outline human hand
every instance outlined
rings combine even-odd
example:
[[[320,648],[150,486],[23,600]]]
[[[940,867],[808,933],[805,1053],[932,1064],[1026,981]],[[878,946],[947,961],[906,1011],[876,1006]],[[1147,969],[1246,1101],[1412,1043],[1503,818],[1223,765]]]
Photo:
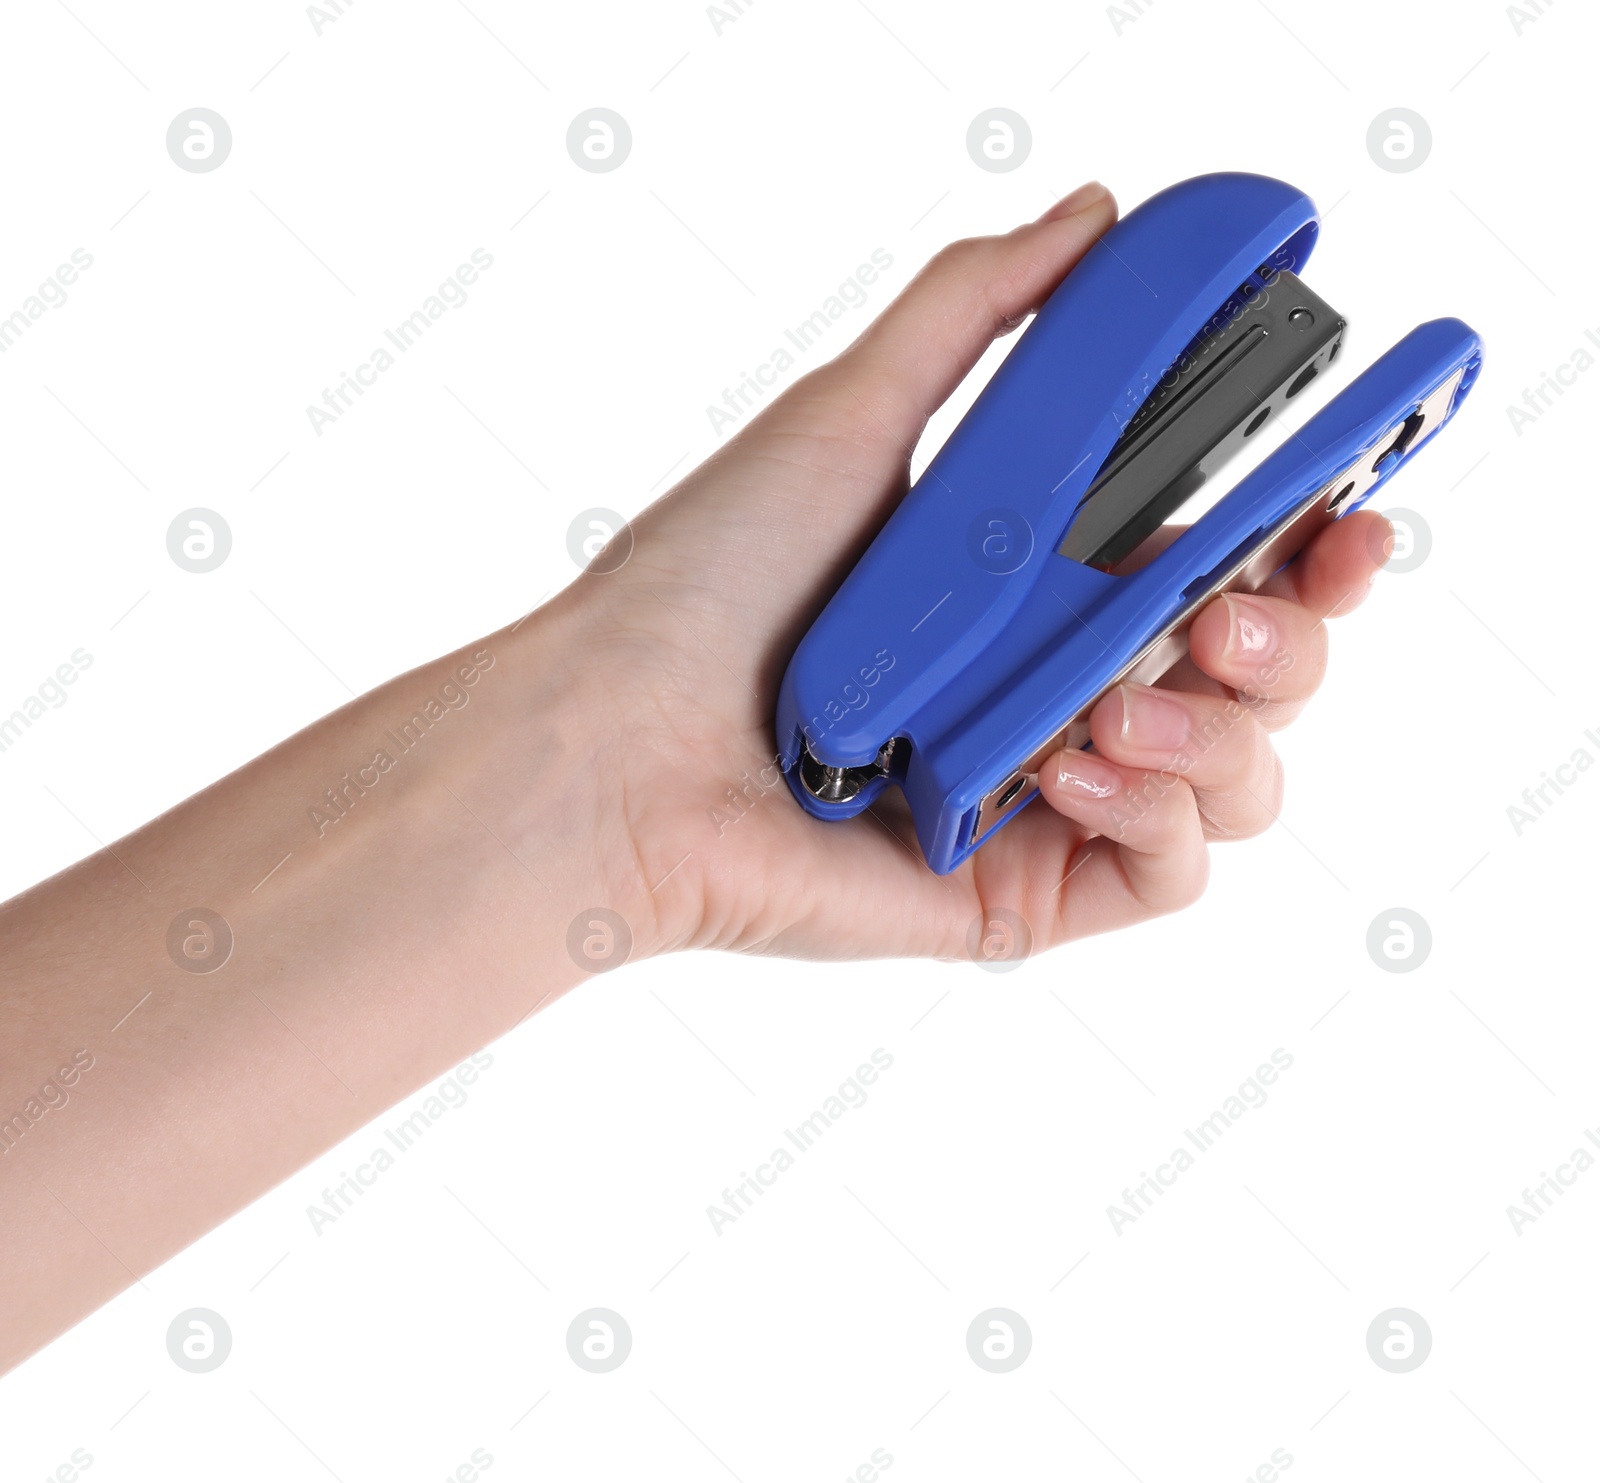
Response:
[[[1116,219],[1116,205],[1101,186],[1082,187],[1033,223],[999,237],[964,240],[945,248],[844,354],[800,380],[632,525],[633,554],[617,572],[586,575],[553,604],[569,618],[568,633],[606,676],[588,730],[620,738],[617,753],[596,774],[611,798],[600,806],[601,874],[644,951],[710,947],[812,957],[962,955],[974,922],[1006,909],[1027,922],[1036,950],[1187,907],[1206,885],[1209,842],[1256,835],[1276,818],[1283,774],[1269,735],[1296,715],[1321,682],[1328,652],[1324,617],[1349,611],[1364,597],[1388,544],[1381,516],[1363,511],[1329,526],[1257,595],[1219,597],[1196,617],[1189,656],[1156,686],[1120,685],[1091,714],[1094,753],[1064,752],[1040,769],[1044,805],[1030,808],[949,877],[936,876],[922,863],[903,798],[893,791],[852,822],[824,824],[797,808],[776,765],[771,716],[784,667],[806,628],[908,487],[910,454],[927,421],[996,337],[1018,326]]]
[[[962,955],[975,923],[1016,912],[1039,948],[1183,907],[1204,887],[1208,841],[1260,832],[1276,813],[1281,773],[1267,733],[1291,719],[1320,681],[1327,652],[1322,616],[1355,606],[1372,578],[1382,518],[1359,513],[1332,524],[1258,597],[1214,601],[1194,621],[1189,658],[1153,690],[1124,685],[1093,710],[1094,754],[1066,753],[1043,768],[1044,796],[951,876],[925,866],[897,794],[850,823],[821,823],[796,806],[774,761],[773,700],[795,644],[907,487],[912,445],[989,343],[1037,307],[1116,215],[1099,188],[1070,196],[1034,225],[946,249],[842,356],[802,379],[633,525],[631,557],[609,575],[592,570],[523,622],[371,690],[146,825],[0,907],[1,1090],[6,1108],[25,1107],[66,1047],[93,1047],[93,1093],[37,1133],[14,1117],[0,1179],[12,1240],[0,1327],[1,1371],[394,1102],[531,1015],[596,968],[678,947],[711,947],[812,956]],[[201,901],[222,956],[195,966],[171,933],[193,923]],[[619,913],[632,935],[619,951],[588,957],[596,906]]]

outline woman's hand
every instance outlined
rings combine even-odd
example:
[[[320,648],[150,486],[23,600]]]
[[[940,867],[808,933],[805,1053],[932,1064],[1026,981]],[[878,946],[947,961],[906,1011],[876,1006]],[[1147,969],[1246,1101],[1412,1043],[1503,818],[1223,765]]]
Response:
[[[909,455],[927,420],[991,341],[1034,309],[1115,217],[1110,197],[1093,187],[1015,233],[947,248],[846,353],[801,381],[634,525],[632,557],[609,576],[592,571],[525,621],[378,687],[96,854],[0,907],[0,1109],[13,1113],[0,1141],[0,1201],[10,1239],[0,1316],[0,1371],[394,1103],[625,953],[589,956],[597,907],[620,914],[631,932],[628,957],[693,946],[831,956],[961,954],[981,917],[1016,912],[1037,948],[1179,908],[1203,888],[1207,840],[1259,832],[1277,809],[1280,772],[1268,738],[1316,688],[1326,658],[1322,616],[1354,605],[1370,581],[1383,522],[1360,514],[1332,525],[1260,598],[1212,603],[1192,627],[1193,656],[1154,691],[1125,687],[1095,708],[1094,755],[1066,754],[1044,768],[1044,797],[955,874],[941,879],[924,866],[896,799],[847,824],[824,825],[798,809],[774,763],[773,703],[784,666],[806,627],[906,488]],[[1192,759],[1182,775],[1160,773],[1183,751]]]
[[[600,780],[616,809],[596,832],[608,844],[599,870],[640,951],[709,947],[810,956],[961,956],[976,922],[1004,909],[1023,918],[1036,950],[1180,909],[1199,897],[1207,877],[1207,843],[1261,833],[1279,810],[1283,774],[1268,733],[1289,722],[1319,685],[1326,662],[1325,616],[1350,610],[1364,597],[1389,541],[1382,517],[1364,512],[1330,526],[1257,597],[1223,597],[1204,609],[1191,630],[1192,655],[1157,687],[1120,686],[1092,714],[1095,753],[1064,752],[1041,769],[1043,798],[949,877],[935,876],[921,860],[902,798],[893,791],[851,823],[819,823],[796,806],[774,761],[773,706],[786,662],[815,615],[907,489],[910,455],[927,421],[996,338],[1019,325],[1116,219],[1115,202],[1093,184],[1068,196],[1037,221],[1000,237],[965,240],[945,248],[848,350],[795,385],[632,525],[632,557],[612,574],[588,574],[551,606],[604,679],[591,729],[621,742]]]

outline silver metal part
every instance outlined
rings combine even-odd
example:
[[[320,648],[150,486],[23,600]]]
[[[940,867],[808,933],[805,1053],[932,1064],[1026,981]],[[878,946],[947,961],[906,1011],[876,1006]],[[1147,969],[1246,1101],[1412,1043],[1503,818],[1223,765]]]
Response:
[[[1038,771],[1056,751],[1082,748],[1089,740],[1088,715],[1100,698],[1121,682],[1152,684],[1188,653],[1188,628],[1201,608],[1223,592],[1255,592],[1323,527],[1339,517],[1378,481],[1382,462],[1393,454],[1405,454],[1438,430],[1448,412],[1465,371],[1463,367],[1345,468],[1307,497],[1298,510],[1263,537],[1262,541],[1210,582],[1195,590],[1176,618],[1094,697],[1026,760],[1003,777],[980,802],[971,838],[976,841],[1000,820],[1026,804],[1038,790]]]
[[[798,764],[801,782],[813,796],[824,802],[843,803],[853,800],[868,783],[888,774],[897,747],[898,737],[884,744],[871,764],[853,767],[834,767],[820,763],[811,752],[808,745],[803,742]]]

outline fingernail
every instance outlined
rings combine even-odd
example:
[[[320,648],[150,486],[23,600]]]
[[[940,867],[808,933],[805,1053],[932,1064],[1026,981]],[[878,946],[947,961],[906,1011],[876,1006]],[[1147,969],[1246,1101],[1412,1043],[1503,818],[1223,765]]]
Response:
[[[1224,598],[1230,620],[1223,658],[1228,661],[1241,661],[1257,658],[1273,651],[1277,643],[1276,625],[1268,610],[1250,598],[1228,593]]]
[[[1098,757],[1081,751],[1068,751],[1063,754],[1057,773],[1057,782],[1061,789],[1075,795],[1101,800],[1117,796],[1125,789],[1120,769]]]
[[[1077,188],[1048,209],[1038,220],[1042,223],[1059,220],[1069,216],[1078,214],[1107,197],[1110,191],[1098,181],[1091,181]]]
[[[1120,737],[1123,743],[1136,750],[1165,752],[1182,748],[1189,739],[1191,717],[1182,703],[1158,690],[1126,683],[1117,687],[1122,706]]]

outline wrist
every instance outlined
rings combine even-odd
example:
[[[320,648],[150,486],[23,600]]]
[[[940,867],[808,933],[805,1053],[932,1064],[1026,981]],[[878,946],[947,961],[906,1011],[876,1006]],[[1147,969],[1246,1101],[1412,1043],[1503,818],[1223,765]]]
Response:
[[[534,613],[471,647],[494,655],[493,691],[484,686],[481,722],[464,778],[487,830],[499,840],[508,867],[526,870],[543,909],[538,912],[538,929],[581,979],[671,949],[687,937],[683,917],[689,894],[659,850],[639,843],[638,815],[652,781],[635,782],[654,697],[636,695],[628,677],[660,671],[651,637],[615,621],[606,603],[580,583]]]

